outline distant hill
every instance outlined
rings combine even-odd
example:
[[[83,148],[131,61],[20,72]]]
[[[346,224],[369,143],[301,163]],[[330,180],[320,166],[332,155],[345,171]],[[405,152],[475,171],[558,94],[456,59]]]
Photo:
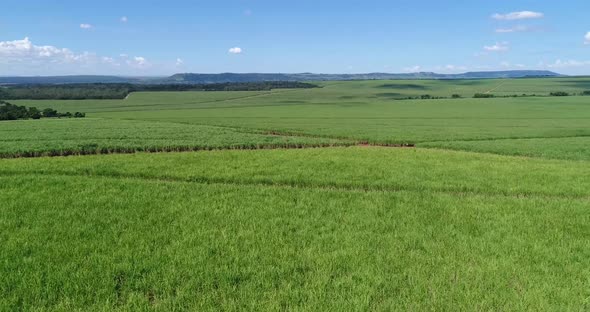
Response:
[[[354,80],[385,80],[408,79],[481,79],[504,78],[551,77],[558,77],[563,75],[550,71],[536,70],[516,70],[510,71],[469,72],[458,74],[441,74],[430,72],[404,73],[378,73],[356,74],[325,74],[303,73],[290,74],[278,73],[231,73],[209,74],[183,73],[173,75],[169,77],[130,77],[108,76],[48,76],[26,77],[0,77],[0,85],[19,84],[60,84],[83,83],[121,83],[144,84],[199,84],[218,83],[280,81],[331,81]]]
[[[475,79],[508,78],[543,77],[558,77],[562,75],[551,71],[529,70],[519,70],[517,71],[501,71],[479,72],[470,72],[458,74],[441,74],[430,72],[406,73],[397,74],[393,73],[344,74],[314,74],[310,73],[292,74],[270,74],[250,73],[240,74],[232,73],[210,74],[195,74],[191,73],[175,74],[166,80],[171,83],[214,83],[237,82],[281,81],[322,81],[345,80],[384,80],[407,79]]]
[[[451,75],[450,74],[451,78],[460,79],[471,79],[494,78],[517,78],[540,77],[558,77],[563,75],[551,71],[539,70],[513,70],[511,71],[503,71],[473,72],[469,72],[461,74]]]

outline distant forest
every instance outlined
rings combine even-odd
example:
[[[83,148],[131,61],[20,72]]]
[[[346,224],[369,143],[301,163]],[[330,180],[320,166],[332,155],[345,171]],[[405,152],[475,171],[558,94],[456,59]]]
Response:
[[[145,91],[266,91],[274,89],[317,88],[316,84],[290,81],[279,81],[275,82],[256,82],[234,83],[198,84],[155,84],[151,85],[133,84],[109,83],[42,85],[19,85],[0,87],[0,99],[5,100],[29,99],[34,100],[48,99],[65,100],[98,99],[122,99],[132,92]]]

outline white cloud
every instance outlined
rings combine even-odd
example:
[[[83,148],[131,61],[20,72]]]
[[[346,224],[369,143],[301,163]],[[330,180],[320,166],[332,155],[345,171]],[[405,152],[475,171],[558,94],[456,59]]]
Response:
[[[588,44],[586,45],[590,44],[590,32],[586,32],[588,33],[585,35],[585,44]]]
[[[504,61],[500,63],[500,65],[501,67],[506,68],[521,69],[527,67],[523,64],[511,64],[510,62]]]
[[[547,64],[548,69],[549,68],[564,68],[581,67],[590,66],[590,61],[567,60],[561,61],[563,60],[559,59],[554,62],[555,63]]]
[[[524,32],[528,32],[536,30],[537,29],[528,26],[518,25],[513,27],[507,28],[499,28],[495,30],[497,34],[498,33],[507,33]]]
[[[27,37],[22,40],[6,41],[0,43],[0,55],[3,59],[15,61],[38,60],[47,60],[53,62],[71,62],[81,60],[89,57],[90,53],[86,52],[77,55],[67,48],[59,48],[47,45],[45,46],[40,46],[34,45]]]
[[[468,66],[458,65],[449,64],[447,65],[437,66],[433,68],[433,71],[436,72],[446,74],[457,73],[464,72],[468,70]]]
[[[527,11],[521,11],[519,12],[513,12],[505,14],[501,14],[495,13],[497,14],[492,15],[492,18],[499,20],[513,20],[532,19],[543,18],[544,14],[539,12]]]
[[[234,48],[230,48],[228,52],[232,54],[240,54],[244,51],[239,47],[232,47]]]
[[[448,71],[462,71],[467,70],[467,67],[465,66],[450,65],[447,65],[443,66],[439,66],[438,68],[439,70]]]
[[[126,64],[130,66],[131,67],[139,69],[147,68],[147,67],[151,66],[147,59],[141,56],[134,56],[136,57],[126,59]]]
[[[176,61],[176,66],[181,66],[185,63],[184,62],[181,58],[177,58]]]
[[[422,68],[421,66],[415,65],[417,66],[407,67],[403,68],[403,71],[406,72],[414,73],[415,72],[420,72]]]
[[[83,29],[90,29],[94,27],[90,24],[82,23],[84,24],[80,24],[80,28]]]
[[[123,16],[120,18],[120,22],[125,23],[129,22],[128,21],[128,17],[127,16]]]
[[[489,46],[484,46],[484,50],[490,52],[504,52],[509,50],[509,46],[508,42],[500,42],[502,43],[497,43],[493,45]]]
[[[21,40],[7,41],[0,41],[0,72],[6,75],[42,75],[47,74],[51,75],[58,74],[93,74],[97,73],[110,74],[115,70],[119,73],[133,74],[144,73],[145,69],[152,68],[152,64],[145,58],[140,56],[132,58],[122,55],[118,57],[103,56],[99,56],[91,52],[87,52],[77,53],[67,48],[61,48],[50,45],[36,45],[27,37]]]

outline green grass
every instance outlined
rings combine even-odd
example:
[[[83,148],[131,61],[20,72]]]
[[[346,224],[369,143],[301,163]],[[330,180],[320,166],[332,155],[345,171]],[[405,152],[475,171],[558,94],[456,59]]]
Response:
[[[427,93],[437,96],[449,95],[463,90],[465,96],[490,89],[522,93],[559,90],[583,92],[590,80],[581,78],[557,78],[550,79],[467,80],[326,82],[323,88],[309,89],[283,90],[268,92],[188,92],[134,93],[127,100],[113,101],[96,100],[80,101],[14,101],[18,104],[41,107],[53,106],[62,111],[85,111],[91,117],[111,119],[128,119],[231,127],[250,132],[260,130],[302,135],[352,139],[362,141],[393,144],[447,141],[476,140],[498,138],[556,138],[589,135],[590,109],[588,102],[589,97],[534,97],[520,98],[421,100],[398,100],[394,97],[380,96],[383,92],[399,93],[405,96]]]
[[[467,150],[476,152],[531,157],[536,157],[552,159],[561,159],[590,161],[590,137],[585,136],[583,137],[545,138],[521,139],[498,139],[478,141],[466,141],[436,142],[419,144],[422,147],[426,147],[459,150]]]
[[[5,203],[2,211],[0,237],[4,251],[0,255],[0,288],[4,294],[0,302],[5,309],[96,310],[187,310],[240,310],[244,309],[293,310],[460,310],[464,309],[543,310],[588,308],[588,274],[586,260],[589,256],[588,167],[574,162],[539,160],[531,162],[517,158],[437,151],[375,148],[342,148],[313,150],[232,151],[168,154],[147,154],[1,160],[0,200]],[[539,183],[540,176],[557,184]],[[513,176],[523,174],[524,181],[514,181]],[[383,178],[375,180],[375,172],[380,172]]]
[[[86,156],[82,158],[57,158],[4,160],[0,173],[8,174],[52,172],[67,175],[89,174],[110,177],[128,177],[170,180],[188,182],[220,183],[275,184],[287,186],[332,187],[339,189],[354,189],[382,191],[433,191],[459,193],[483,193],[491,195],[522,196],[564,196],[581,197],[590,196],[590,169],[585,162],[552,161],[537,159],[508,158],[500,156],[460,152],[417,149],[406,149],[379,147],[353,147],[326,149],[246,151],[216,151],[209,153],[189,153]]]
[[[233,129],[199,125],[185,125],[173,123],[101,119],[85,118],[87,119],[52,119],[0,122],[0,158],[86,154],[130,153],[140,151],[182,151],[216,149],[240,149],[314,147],[355,144],[349,141],[325,138],[282,136],[252,133],[242,133]]]
[[[278,91],[243,91],[221,92],[138,92],[130,94],[127,99],[123,100],[14,100],[10,103],[16,103],[27,106],[38,106],[38,108],[50,107],[62,111],[68,111],[72,112],[80,110],[88,113],[101,112],[137,111],[175,109],[184,108],[205,107],[218,106],[225,102],[246,99],[253,97],[266,96],[276,93],[285,92],[289,90],[282,90]]]
[[[401,97],[421,95],[446,96],[456,93],[466,96],[489,91],[500,96],[521,93],[545,95],[553,91],[581,92],[588,89],[589,79],[560,78],[556,79],[322,82],[325,88],[266,92],[216,92],[136,93],[122,101],[19,101],[15,104],[88,112],[87,119],[54,119],[0,122],[0,158],[81,154],[85,156],[0,159],[0,311],[221,310],[308,310],[312,311],[371,310],[520,310],[541,311],[590,309],[590,240],[590,144],[590,97],[531,97],[486,99],[396,100]],[[361,142],[380,144],[416,143],[416,148],[353,146]],[[271,148],[338,146],[314,149],[269,149]]]
[[[109,113],[97,113],[92,115],[107,118],[124,118],[181,123],[218,125],[252,129],[276,130],[281,132],[354,139],[382,143],[414,143],[443,140],[447,141],[498,138],[555,137],[590,135],[590,128],[586,127],[590,120],[590,106],[587,97],[575,97],[559,98],[543,97],[545,98],[432,100],[424,100],[354,103],[349,103],[336,101],[324,104],[300,104],[261,106],[248,106],[241,100],[242,107],[133,112]],[[273,96],[264,99],[272,103],[278,100]],[[288,95],[296,98],[299,93],[293,92]],[[261,99],[250,99],[247,101],[264,101]]]

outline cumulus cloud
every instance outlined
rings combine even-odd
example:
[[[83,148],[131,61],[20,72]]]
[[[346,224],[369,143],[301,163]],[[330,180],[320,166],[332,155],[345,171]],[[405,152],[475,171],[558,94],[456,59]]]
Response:
[[[514,68],[521,69],[527,67],[523,64],[511,64],[510,62],[504,61],[500,63],[500,66],[504,68]]]
[[[232,47],[234,48],[230,48],[228,52],[231,54],[240,54],[244,51],[239,47]]]
[[[112,73],[113,69],[122,70],[128,73],[141,72],[145,69],[150,68],[151,64],[146,58],[139,56],[131,58],[125,55],[117,57],[103,56],[99,56],[91,52],[87,52],[77,53],[67,48],[62,48],[50,45],[36,45],[27,37],[21,40],[7,41],[0,41],[0,72],[8,74],[30,74],[34,75],[49,74],[102,73]],[[128,67],[121,67],[126,64]]]
[[[94,27],[91,24],[83,23],[81,25],[80,23],[80,28],[83,29],[90,29]]]
[[[530,19],[534,19],[543,18],[544,14],[539,12],[527,11],[522,11],[518,12],[514,12],[503,14],[496,13],[491,17],[497,20],[515,20]]]
[[[34,59],[45,60],[52,62],[72,62],[82,60],[89,57],[90,53],[86,52],[79,54],[77,54],[66,48],[60,48],[48,45],[42,46],[38,46],[33,44],[28,37],[27,37],[22,40],[6,41],[0,43],[0,57],[7,60],[17,61],[36,60]]]
[[[149,67],[151,65],[145,57],[139,56],[134,56],[136,57],[128,58],[125,60],[127,65],[129,65],[131,67],[141,69]]]
[[[415,66],[407,67],[403,68],[403,71],[406,72],[414,73],[415,72],[420,72],[422,68],[421,66],[417,65]]]
[[[497,43],[493,45],[489,46],[484,46],[484,50],[490,52],[504,52],[509,50],[509,46],[507,42],[500,42],[502,43]]]
[[[588,33],[585,35],[585,41],[584,41],[586,45],[590,44],[590,32],[586,32]]]
[[[180,66],[184,64],[184,62],[181,58],[177,58],[176,61],[176,66]]]
[[[557,59],[554,63],[548,64],[547,63],[547,67],[552,68],[564,68],[581,67],[590,66],[590,61],[567,60],[565,60]]]
[[[531,32],[539,29],[537,29],[529,26],[517,25],[517,26],[506,28],[499,28],[495,30],[497,34],[498,33],[506,33],[525,32]]]
[[[126,16],[122,16],[120,19],[121,22],[123,23],[127,23],[128,21],[128,17]]]
[[[441,66],[437,66],[435,69],[436,71],[447,72],[452,72],[465,71],[469,69],[465,66],[448,64],[448,65]]]

